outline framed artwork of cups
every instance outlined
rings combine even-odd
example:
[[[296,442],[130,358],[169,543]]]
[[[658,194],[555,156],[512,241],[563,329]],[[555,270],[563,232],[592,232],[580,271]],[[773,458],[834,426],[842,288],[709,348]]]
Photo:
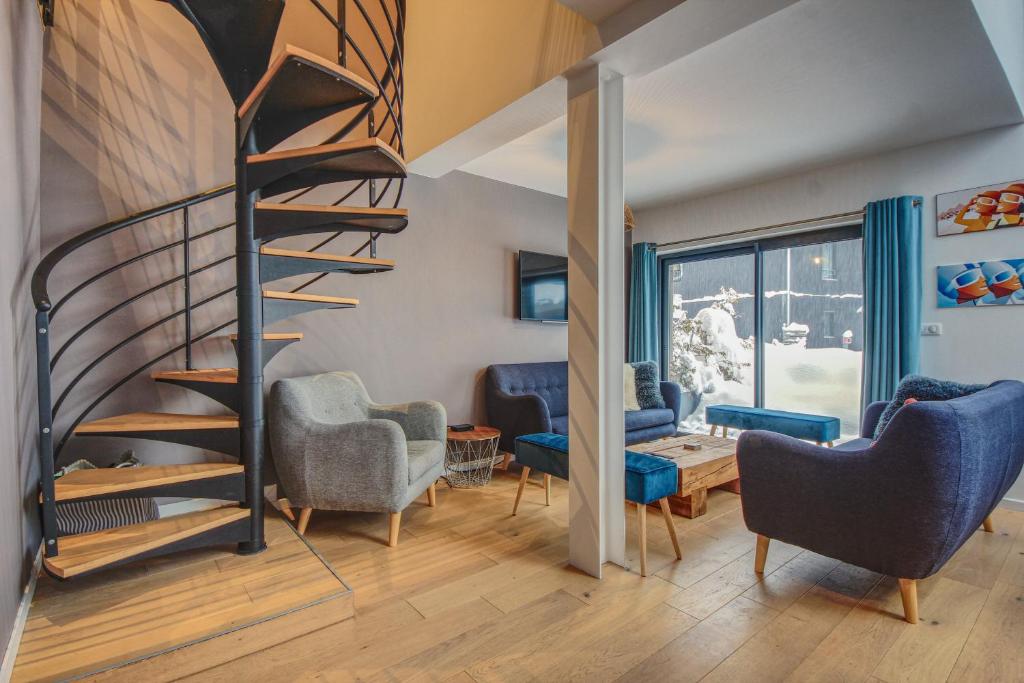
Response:
[[[937,236],[946,236],[973,233],[1008,227],[1024,227],[1024,180],[1011,182],[941,194],[936,197],[937,220]]]
[[[941,266],[937,267],[937,300],[939,308],[958,308],[982,306],[1015,305],[1024,305],[1024,259],[1005,259],[1000,261],[992,261]]]

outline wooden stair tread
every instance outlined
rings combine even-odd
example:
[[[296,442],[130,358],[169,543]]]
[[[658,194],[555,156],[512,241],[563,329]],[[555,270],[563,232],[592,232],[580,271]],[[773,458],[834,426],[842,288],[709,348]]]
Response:
[[[61,578],[68,578],[126,560],[138,555],[241,520],[249,518],[249,511],[235,506],[203,511],[80,535],[61,537],[59,547],[59,555],[42,559],[48,571]]]
[[[299,332],[297,333],[263,333],[262,338],[266,341],[273,341],[294,340],[298,341],[304,339],[304,333]],[[237,341],[238,337],[237,333],[233,333],[228,336],[231,341]]]
[[[79,425],[75,430],[76,434],[155,431],[199,430],[206,429],[227,429],[238,428],[239,420],[237,416],[219,415],[197,415],[149,412],[138,412],[104,418]]]
[[[317,252],[308,252],[268,247],[265,246],[261,248],[261,254],[271,256],[276,256],[294,258],[312,259],[344,263],[350,263],[383,266],[383,267],[394,266],[394,260],[387,259],[340,255]]]
[[[344,231],[396,234],[404,230],[408,224],[408,209],[392,208],[320,205],[258,201],[254,208],[254,230],[260,239],[267,241],[286,236],[321,232]]]
[[[238,384],[238,368],[217,368],[215,369],[176,370],[152,372],[151,378],[155,380],[203,382],[230,384]]]
[[[237,464],[221,463],[190,464],[125,468],[107,468],[72,471],[55,481],[55,500],[63,501],[182,482],[240,474],[244,473],[244,466]]]
[[[359,304],[359,299],[310,294],[300,292],[296,293],[290,292],[274,291],[264,290],[263,294],[264,298],[283,300],[310,302],[355,306]]]
[[[248,185],[251,190],[263,189],[266,197],[294,190],[337,182],[375,178],[404,178],[407,174],[405,163],[399,153],[379,138],[367,138],[322,145],[248,155],[246,160]]]

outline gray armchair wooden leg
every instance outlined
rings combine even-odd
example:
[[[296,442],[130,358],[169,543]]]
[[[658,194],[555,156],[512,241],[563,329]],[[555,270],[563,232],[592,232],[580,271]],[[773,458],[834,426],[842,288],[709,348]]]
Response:
[[[429,507],[436,507],[436,481],[429,486],[427,490],[428,504]]]
[[[517,514],[517,510],[521,499],[522,494],[530,474],[530,468],[525,466],[524,465],[518,486],[513,507],[512,514],[513,516]]]
[[[757,536],[755,558],[755,572],[759,574],[763,574],[766,562],[770,539],[762,535],[758,534]]]
[[[399,512],[392,512],[388,513],[389,530],[388,539],[388,543],[389,547],[397,547],[402,514],[400,510]]]
[[[918,624],[918,609],[917,586],[916,579],[898,579],[905,619],[910,624]]]
[[[290,503],[287,498],[280,498],[278,502],[279,507],[283,515],[290,521],[294,523],[296,520],[295,516],[291,508]]]
[[[306,507],[301,509],[297,526],[297,530],[300,535],[304,535],[308,526],[312,511],[313,511],[311,507]]]

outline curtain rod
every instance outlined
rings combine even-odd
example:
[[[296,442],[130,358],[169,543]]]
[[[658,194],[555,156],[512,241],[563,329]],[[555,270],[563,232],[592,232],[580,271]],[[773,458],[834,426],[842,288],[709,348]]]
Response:
[[[667,247],[732,237],[781,228],[790,227],[854,217],[863,217],[865,212],[860,210],[834,214],[815,218],[799,220],[717,234],[667,242],[657,244],[657,248]],[[913,205],[918,206],[922,205],[922,200],[914,200]]]

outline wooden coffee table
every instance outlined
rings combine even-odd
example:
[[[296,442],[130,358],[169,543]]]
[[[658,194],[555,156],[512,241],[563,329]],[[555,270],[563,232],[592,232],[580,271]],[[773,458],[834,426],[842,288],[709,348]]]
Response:
[[[653,454],[671,459],[678,464],[678,489],[676,495],[669,497],[669,504],[673,513],[690,518],[701,516],[707,512],[707,493],[709,489],[720,488],[739,493],[738,471],[736,461],[736,440],[704,435],[690,435],[631,445],[626,448],[633,451]],[[700,450],[685,449],[684,444],[700,444]]]

